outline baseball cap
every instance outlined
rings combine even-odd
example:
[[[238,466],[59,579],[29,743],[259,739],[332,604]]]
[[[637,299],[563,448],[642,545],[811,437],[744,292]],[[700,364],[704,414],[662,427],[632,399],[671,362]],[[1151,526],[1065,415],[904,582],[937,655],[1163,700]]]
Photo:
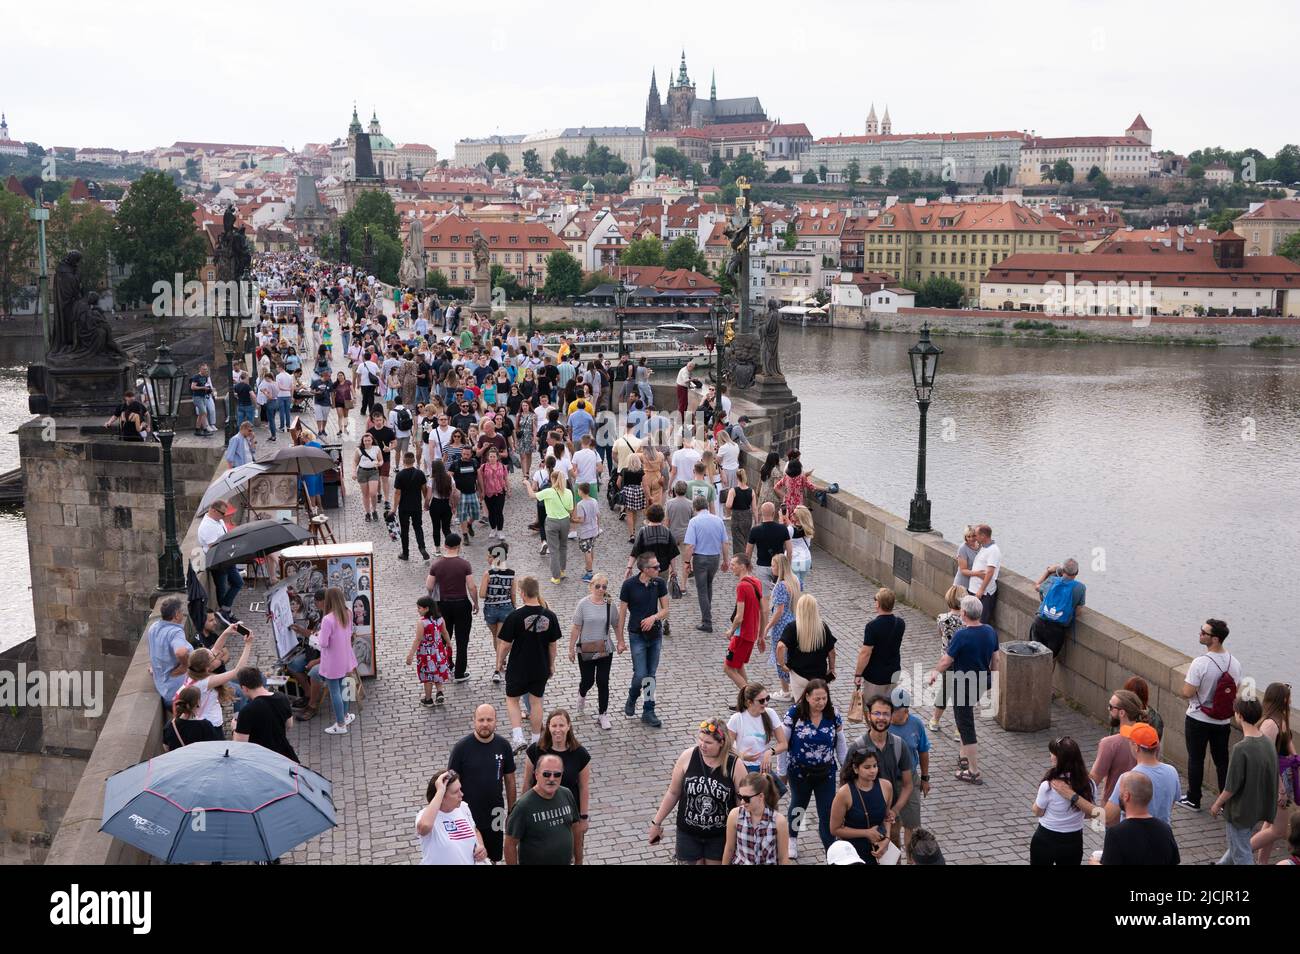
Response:
[[[1159,738],[1157,732],[1151,725],[1144,723],[1137,723],[1130,726],[1122,726],[1120,730],[1121,735],[1128,738],[1142,749],[1156,749],[1159,744]]]
[[[831,865],[850,865],[865,864],[859,856],[855,847],[847,841],[835,841],[826,851],[826,864]]]

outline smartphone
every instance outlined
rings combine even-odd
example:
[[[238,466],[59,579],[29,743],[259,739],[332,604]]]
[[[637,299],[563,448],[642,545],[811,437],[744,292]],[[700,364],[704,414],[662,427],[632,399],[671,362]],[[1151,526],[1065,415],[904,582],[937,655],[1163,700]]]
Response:
[[[250,630],[245,626],[241,623],[236,623],[236,629],[239,634],[243,636],[247,636],[250,635]]]

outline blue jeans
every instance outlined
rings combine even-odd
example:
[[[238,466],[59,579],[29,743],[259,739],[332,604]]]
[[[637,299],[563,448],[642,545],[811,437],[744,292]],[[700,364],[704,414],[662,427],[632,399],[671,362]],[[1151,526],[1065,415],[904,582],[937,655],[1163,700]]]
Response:
[[[1239,827],[1227,822],[1226,829],[1227,849],[1218,862],[1219,865],[1253,865],[1254,861],[1250,843],[1253,827]]]
[[[628,640],[633,662],[633,676],[628,698],[628,706],[634,707],[641,694],[643,679],[656,677],[663,639],[659,636],[648,638],[637,633],[629,632]],[[643,707],[643,713],[652,713],[655,708],[655,698],[656,692],[646,697]]]
[[[350,350],[351,340],[351,332],[345,328],[342,332],[342,337],[343,349],[345,353]]]
[[[788,777],[791,795],[788,812],[790,832],[792,839],[800,829],[810,798],[815,799],[818,817],[818,829],[823,848],[828,848],[835,839],[831,836],[829,824],[832,804],[836,791],[836,780],[833,772],[821,781],[812,782],[802,779],[798,774],[798,770],[792,767]]]
[[[325,680],[327,685],[335,718],[335,723],[339,725],[343,724],[348,713],[348,704],[344,698],[343,691],[343,678]]]
[[[256,410],[256,406],[251,404],[247,405],[239,404],[237,407],[237,425],[241,425],[245,422],[252,424],[255,422]]]
[[[291,408],[291,397],[280,397],[276,399],[276,406],[275,411],[279,417],[279,422],[281,429],[288,430],[290,426]]]
[[[231,564],[225,568],[211,571],[216,591],[218,607],[232,609],[234,600],[245,584],[236,564]]]

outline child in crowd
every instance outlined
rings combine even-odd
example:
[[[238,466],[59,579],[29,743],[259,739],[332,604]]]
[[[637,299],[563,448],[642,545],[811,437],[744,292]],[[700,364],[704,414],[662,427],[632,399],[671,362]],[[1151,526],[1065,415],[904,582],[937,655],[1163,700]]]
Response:
[[[428,596],[421,596],[416,602],[419,614],[414,639],[406,658],[406,665],[415,664],[418,677],[423,687],[423,695],[419,704],[427,707],[444,705],[445,699],[442,686],[451,678],[451,662],[450,641],[436,602]],[[436,697],[433,693],[436,686]]]
[[[576,525],[578,547],[585,560],[585,572],[582,579],[588,583],[593,579],[594,565],[594,549],[597,538],[601,531],[599,524],[599,507],[592,495],[592,484],[585,482],[577,484],[579,499],[571,519]]]

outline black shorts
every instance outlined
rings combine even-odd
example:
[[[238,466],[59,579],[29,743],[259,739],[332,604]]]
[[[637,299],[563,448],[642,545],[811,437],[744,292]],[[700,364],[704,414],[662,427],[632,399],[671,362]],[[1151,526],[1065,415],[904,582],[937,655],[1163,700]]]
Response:
[[[549,677],[535,678],[533,673],[520,673],[512,674],[507,665],[506,680],[506,696],[513,698],[521,697],[526,694],[539,698],[544,696],[546,685]]]
[[[474,814],[474,825],[483,838],[485,850],[489,859],[494,862],[499,863],[503,860],[504,829],[506,814],[504,804],[496,809],[496,815],[483,818]]]
[[[1069,627],[1061,624],[1036,617],[1031,625],[1030,632],[1030,639],[1041,643],[1049,648],[1052,652],[1054,657],[1059,657],[1069,633]]]
[[[676,831],[676,860],[683,863],[695,863],[701,860],[721,861],[724,855],[726,840],[725,832],[709,838],[702,838],[679,828]]]

